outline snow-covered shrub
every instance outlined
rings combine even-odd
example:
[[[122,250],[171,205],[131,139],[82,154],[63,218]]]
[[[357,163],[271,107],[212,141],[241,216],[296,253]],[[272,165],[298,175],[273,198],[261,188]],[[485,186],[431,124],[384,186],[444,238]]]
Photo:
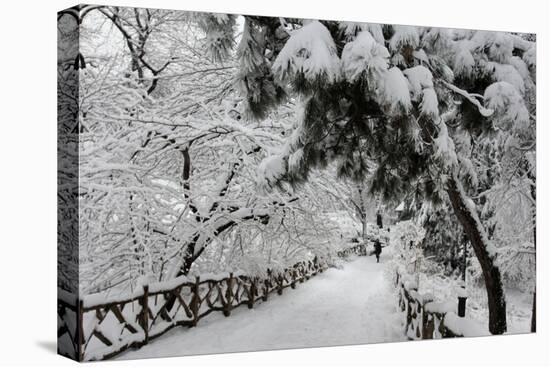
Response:
[[[516,244],[509,246],[503,247],[499,249],[499,262],[502,272],[504,282],[508,287],[530,292],[534,290],[535,284],[535,272],[536,266],[535,251],[534,244],[527,242],[518,246]]]
[[[409,259],[412,257],[417,247],[421,246],[422,241],[425,235],[425,230],[412,220],[410,220],[397,222],[394,226],[391,227],[389,238],[392,246],[396,254],[403,255],[404,258]]]

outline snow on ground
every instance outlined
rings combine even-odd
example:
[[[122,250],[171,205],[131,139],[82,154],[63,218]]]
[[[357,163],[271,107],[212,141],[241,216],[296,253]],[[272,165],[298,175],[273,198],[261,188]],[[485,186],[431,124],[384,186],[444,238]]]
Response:
[[[507,323],[508,329],[507,334],[515,334],[530,333],[532,310],[532,294],[528,293],[524,293],[514,289],[505,289],[507,312]],[[488,320],[487,298],[487,294],[484,287],[471,287],[468,291],[469,297],[467,303],[467,310],[473,318],[480,320]]]
[[[295,290],[287,288],[282,295],[272,294],[267,302],[259,304],[251,311],[244,306],[234,309],[231,316],[226,318],[219,312],[201,320],[196,328],[176,328],[136,351],[128,351],[117,358],[122,359],[146,358],[245,351],[342,345],[385,342],[406,340],[402,330],[402,318],[397,309],[395,290],[385,275],[386,262],[383,253],[381,263],[377,264],[374,257],[361,257],[345,263],[343,269],[332,268],[302,284],[298,284]]]

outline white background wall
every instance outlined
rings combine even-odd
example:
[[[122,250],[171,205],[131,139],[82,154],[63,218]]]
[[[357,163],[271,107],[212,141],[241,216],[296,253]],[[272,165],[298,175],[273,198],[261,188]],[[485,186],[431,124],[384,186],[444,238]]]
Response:
[[[0,141],[0,262],[0,365],[64,366],[73,363],[55,355],[56,327],[56,22],[56,11],[74,5],[72,1],[28,1],[8,0],[0,8]],[[202,366],[238,366],[305,365],[337,366],[356,364],[368,366],[417,365],[427,366],[432,365],[459,366],[488,364],[492,366],[541,365],[548,356],[549,337],[548,266],[550,261],[546,247],[550,235],[548,229],[548,177],[549,145],[543,144],[550,137],[546,117],[548,98],[548,41],[550,37],[548,11],[544,9],[544,1],[457,0],[455,5],[447,1],[401,0],[358,1],[348,0],[327,1],[283,0],[270,1],[222,0],[183,1],[179,0],[105,0],[111,5],[121,5],[300,17],[515,31],[538,32],[538,160],[539,296],[538,335],[532,335],[389,344],[191,357],[156,360],[117,362],[116,366],[177,366],[193,364]]]

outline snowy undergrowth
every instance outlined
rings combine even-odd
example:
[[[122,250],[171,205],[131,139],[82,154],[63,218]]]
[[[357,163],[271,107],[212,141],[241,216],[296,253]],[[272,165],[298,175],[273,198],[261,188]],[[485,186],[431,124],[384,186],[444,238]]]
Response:
[[[507,304],[508,333],[526,333],[530,332],[531,307],[532,295],[513,289],[505,289]],[[445,276],[442,274],[426,274],[420,273],[419,288],[422,292],[427,292],[433,294],[436,302],[441,302],[450,300],[458,302],[458,293],[460,288],[461,280]],[[485,323],[488,319],[487,296],[485,288],[476,284],[468,279],[467,282],[467,296],[468,294],[466,315],[471,318]]]
[[[422,258],[419,272],[415,271],[414,259],[410,257],[400,257],[403,252],[399,246],[391,246],[384,251],[392,258],[392,265],[387,268],[387,277],[394,276],[397,267],[403,269],[416,280],[418,278],[418,288],[420,293],[433,295],[434,301],[440,303],[451,302],[457,305],[462,282],[460,278],[445,275],[442,267],[426,258]],[[530,332],[530,328],[532,300],[532,293],[512,288],[506,288],[508,333],[513,334]],[[468,296],[466,313],[467,317],[484,324],[488,321],[487,293],[483,284],[475,277],[469,274],[466,281],[466,291]],[[395,234],[394,239],[399,236]]]

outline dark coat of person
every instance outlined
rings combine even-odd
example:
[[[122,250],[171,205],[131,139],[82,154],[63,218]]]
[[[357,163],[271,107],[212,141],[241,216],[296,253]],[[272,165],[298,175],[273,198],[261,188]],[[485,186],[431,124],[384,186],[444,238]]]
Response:
[[[379,240],[377,239],[374,244],[374,251],[376,255],[380,255],[382,251],[382,246]]]

